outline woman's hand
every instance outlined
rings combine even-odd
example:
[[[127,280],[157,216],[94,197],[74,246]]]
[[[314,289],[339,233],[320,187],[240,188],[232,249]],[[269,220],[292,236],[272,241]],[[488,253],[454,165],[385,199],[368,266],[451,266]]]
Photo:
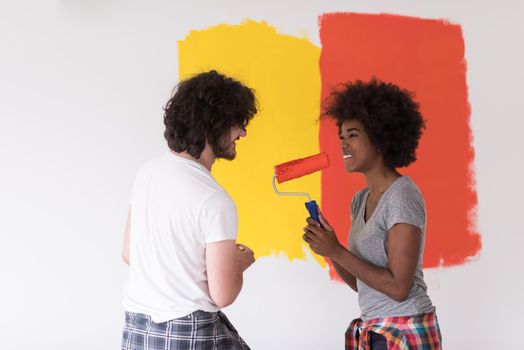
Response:
[[[310,217],[306,219],[307,225],[304,230],[303,240],[308,243],[312,251],[324,257],[333,258],[339,253],[341,249],[345,249],[340,244],[333,229],[325,219],[322,214],[319,214],[320,223],[324,226],[321,228],[320,224]]]

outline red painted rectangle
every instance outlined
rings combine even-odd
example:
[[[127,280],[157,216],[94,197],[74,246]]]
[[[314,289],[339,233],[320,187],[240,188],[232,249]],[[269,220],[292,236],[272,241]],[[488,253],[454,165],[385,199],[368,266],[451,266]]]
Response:
[[[400,171],[414,180],[423,192],[426,201],[428,221],[424,262],[425,267],[461,265],[480,252],[481,244],[480,237],[476,230],[476,215],[477,195],[475,189],[474,175],[471,170],[474,157],[466,81],[466,66],[464,58],[464,42],[460,26],[443,20],[434,20],[388,15],[373,15],[345,13],[325,14],[320,17],[320,33],[322,48],[320,63],[323,100],[342,82],[358,79],[367,80],[374,76],[381,80],[394,83],[415,93],[415,98],[420,104],[427,128],[423,134],[415,163],[409,167]],[[320,148],[330,156],[333,165],[322,173],[322,207],[326,217],[330,219],[342,243],[347,241],[348,235],[351,197],[366,184],[360,174],[347,174],[344,170],[336,127],[331,120],[322,120],[320,126]]]

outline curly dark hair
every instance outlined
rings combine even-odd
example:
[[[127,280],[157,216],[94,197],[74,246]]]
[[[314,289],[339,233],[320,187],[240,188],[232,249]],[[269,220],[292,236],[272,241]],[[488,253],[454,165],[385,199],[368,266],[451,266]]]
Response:
[[[331,117],[336,121],[339,131],[344,121],[357,120],[361,122],[372,143],[382,155],[386,165],[392,169],[407,166],[416,160],[416,152],[422,132],[425,127],[425,122],[419,110],[419,105],[414,99],[414,94],[391,83],[383,82],[373,77],[368,83],[360,80],[343,84],[342,89],[332,92],[325,102],[323,116]]]
[[[164,134],[170,149],[176,152],[186,151],[195,158],[199,159],[205,146],[206,139],[217,156],[224,154],[224,139],[229,136],[228,132],[235,126],[245,128],[257,112],[256,101],[253,90],[245,86],[241,83],[214,70],[201,73],[180,82],[176,88],[174,94],[164,108],[164,123],[166,127]]]

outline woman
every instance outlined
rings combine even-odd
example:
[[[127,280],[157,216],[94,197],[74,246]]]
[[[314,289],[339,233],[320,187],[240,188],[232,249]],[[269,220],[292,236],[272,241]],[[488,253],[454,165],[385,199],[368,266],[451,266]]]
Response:
[[[351,224],[348,249],[340,245],[333,229],[321,214],[319,223],[308,217],[303,237],[315,253],[330,258],[339,275],[358,295],[361,317],[351,323],[346,333],[346,349],[441,349],[441,337],[434,306],[427,294],[427,287],[423,280],[422,263],[426,223],[426,214],[424,200],[420,191],[410,178],[399,173],[396,168],[407,166],[416,160],[415,152],[425,125],[416,102],[412,98],[411,93],[392,84],[373,79],[369,82],[358,81],[346,84],[342,90],[332,93],[325,113],[337,122],[346,172],[362,172],[368,185],[354,196],[351,205]]]

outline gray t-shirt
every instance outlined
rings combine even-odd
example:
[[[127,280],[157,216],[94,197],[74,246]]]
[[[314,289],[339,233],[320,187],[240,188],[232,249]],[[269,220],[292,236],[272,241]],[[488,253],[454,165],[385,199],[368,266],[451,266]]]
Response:
[[[397,302],[384,294],[368,286],[357,278],[359,306],[361,310],[361,319],[366,320],[394,316],[410,316],[434,311],[432,303],[427,294],[427,287],[423,279],[422,260],[424,247],[426,224],[426,213],[424,200],[418,188],[408,176],[402,176],[394,181],[381,197],[371,217],[365,223],[365,207],[369,192],[367,188],[360,191],[353,197],[351,211],[351,227],[348,244],[349,251],[365,261],[377,266],[387,268],[388,264],[387,247],[387,233],[396,224],[403,223],[413,225],[421,229],[422,233],[422,243],[420,249],[418,263],[413,282],[408,298],[402,302]]]

